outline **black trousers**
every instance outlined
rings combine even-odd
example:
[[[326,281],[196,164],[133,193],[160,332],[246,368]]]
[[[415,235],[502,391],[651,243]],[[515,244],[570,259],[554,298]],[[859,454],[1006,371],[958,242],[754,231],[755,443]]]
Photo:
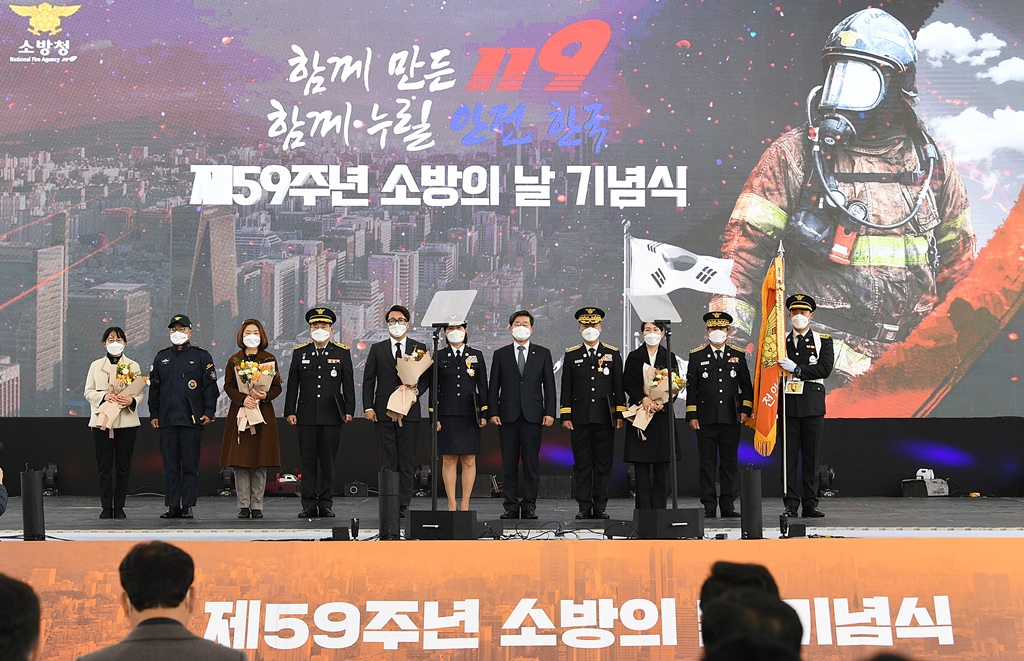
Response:
[[[613,460],[614,430],[610,423],[576,424],[571,433],[571,444],[574,458],[573,471],[573,479],[576,489],[576,498],[580,511],[605,510],[608,498],[608,480],[612,467]]]
[[[786,428],[786,457],[788,477],[788,485],[784,485],[785,491],[784,503],[787,508],[796,508],[801,502],[804,508],[817,507],[819,480],[818,458],[825,416],[799,417],[787,416],[785,420]],[[800,463],[800,474],[797,473],[798,459]]]
[[[529,422],[521,417],[513,422],[504,422],[498,427],[502,458],[504,506],[507,512],[535,512],[539,488],[539,453],[541,442],[542,424]],[[520,502],[517,495],[519,464],[521,460],[523,469],[523,498]]]
[[[170,507],[194,506],[197,499],[200,450],[202,429],[198,428],[177,426],[159,428],[159,442],[163,461],[165,504]]]
[[[97,472],[100,491],[101,507],[106,510],[124,507],[127,493],[131,467],[131,461],[139,427],[115,428],[113,438],[109,438],[109,431],[93,427],[93,436],[96,450]]]
[[[412,500],[416,454],[416,444],[419,426],[419,421],[411,422],[407,419],[403,419],[402,427],[384,415],[384,420],[379,419],[375,424],[381,463],[381,470],[399,471],[399,502],[401,507],[408,508]]]
[[[322,508],[333,508],[334,483],[336,472],[336,456],[340,443],[341,425],[300,425],[297,428],[302,476],[300,487],[301,504],[303,509]]]
[[[714,511],[718,505],[723,513],[733,512],[738,494],[738,451],[741,427],[740,423],[703,423],[696,432],[699,462],[699,498],[706,510]],[[716,467],[720,492],[720,496],[716,496]]]
[[[636,509],[666,509],[669,492],[669,472],[670,462],[635,462],[636,493],[635,504]]]

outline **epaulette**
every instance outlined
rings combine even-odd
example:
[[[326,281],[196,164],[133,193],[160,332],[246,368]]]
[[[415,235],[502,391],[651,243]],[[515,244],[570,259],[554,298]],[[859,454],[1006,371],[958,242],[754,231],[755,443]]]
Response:
[[[295,350],[303,348],[311,344],[311,342],[306,342],[306,343],[296,346],[295,346],[293,350]]]
[[[619,348],[603,342],[600,344],[606,348],[613,351],[619,351]]]
[[[743,349],[734,345],[730,344],[728,346],[734,350],[741,353],[745,353],[745,349]]]
[[[820,337],[824,339],[830,339],[830,334],[820,333]]]
[[[332,343],[337,346],[345,350],[349,350],[351,348],[347,345],[345,345],[339,342],[333,341]]]
[[[704,349],[709,345],[705,344],[690,350],[690,353],[694,353],[700,351]]]
[[[576,350],[582,347],[582,343],[571,347],[570,347],[566,349],[566,353]]]

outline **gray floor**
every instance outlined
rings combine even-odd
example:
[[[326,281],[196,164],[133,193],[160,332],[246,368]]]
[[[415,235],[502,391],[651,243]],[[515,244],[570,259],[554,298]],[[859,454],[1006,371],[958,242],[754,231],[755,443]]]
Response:
[[[99,506],[94,498],[57,496],[43,498],[46,534],[56,539],[121,539],[184,538],[217,540],[246,539],[316,539],[331,535],[332,526],[349,527],[352,518],[359,518],[360,540],[374,535],[379,524],[377,498],[336,498],[334,519],[297,519],[300,503],[296,497],[267,497],[263,520],[238,520],[234,497],[200,497],[193,520],[163,520],[158,517],[165,510],[160,497],[146,496],[129,497],[125,520],[99,520]],[[819,507],[827,514],[824,519],[798,519],[793,521],[807,525],[807,535],[862,537],[902,537],[995,536],[1024,537],[1024,498],[836,498],[823,498]],[[604,522],[576,521],[577,503],[568,499],[541,499],[538,504],[538,521],[504,521],[504,538],[582,537],[600,539]],[[0,539],[18,539],[23,531],[21,498],[12,498],[7,512],[0,520]],[[705,537],[740,538],[740,519],[705,519]],[[773,500],[762,502],[762,515],[765,538],[778,537],[782,504]],[[479,521],[496,520],[503,510],[500,498],[478,498],[472,502]],[[613,519],[632,520],[633,500],[622,498],[609,501],[608,512]],[[413,499],[412,510],[429,510],[432,502],[428,496]],[[678,506],[693,509],[701,505],[695,498],[681,498]],[[445,500],[439,500],[439,509],[445,509]]]

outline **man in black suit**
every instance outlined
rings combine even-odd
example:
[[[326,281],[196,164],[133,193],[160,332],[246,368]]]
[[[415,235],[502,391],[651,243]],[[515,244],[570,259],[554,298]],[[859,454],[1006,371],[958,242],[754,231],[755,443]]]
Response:
[[[298,518],[334,517],[333,503],[336,456],[340,443],[341,425],[353,420],[355,401],[352,358],[349,347],[332,341],[335,313],[327,308],[313,308],[306,313],[305,318],[310,327],[312,341],[294,348],[289,371],[284,415],[288,423],[297,426],[302,477],[301,484],[301,508]]]
[[[723,517],[738,517],[735,507],[735,500],[738,494],[738,449],[742,424],[746,422],[752,410],[753,388],[744,350],[726,344],[729,326],[734,319],[726,312],[709,312],[703,316],[708,343],[691,351],[689,355],[686,390],[686,418],[696,434],[699,459],[699,496],[705,510],[705,518],[715,518],[719,506]],[[716,494],[715,479],[717,466],[720,495]]]
[[[397,361],[418,350],[427,351],[426,345],[406,336],[412,319],[409,310],[401,305],[395,305],[390,308],[385,317],[390,338],[371,345],[364,372],[363,387],[363,404],[366,419],[374,423],[381,459],[382,471],[399,471],[399,488],[400,516],[404,517],[412,499],[416,452],[416,442],[421,414],[421,408],[418,399],[400,424],[387,416],[387,403],[390,396],[401,384],[397,371]],[[430,371],[426,370],[413,390],[418,396],[428,389],[430,382]]]
[[[618,348],[599,341],[604,312],[595,306],[578,310],[575,314],[584,343],[566,349],[562,367],[561,408],[562,426],[570,431],[574,459],[573,476],[579,510],[576,519],[607,519],[608,480],[612,467],[615,430],[624,427],[622,414],[625,410],[622,377],[623,364]]]
[[[529,311],[521,310],[512,314],[509,321],[514,342],[495,351],[488,391],[490,411],[494,414],[490,421],[498,427],[503,467],[504,519],[537,519],[536,506],[539,484],[539,456],[542,428],[551,426],[554,422],[556,410],[556,397],[552,358],[549,349],[530,343],[535,318]],[[524,476],[522,502],[517,499],[518,471],[521,460]]]
[[[831,374],[834,364],[833,339],[827,334],[821,334],[808,329],[816,306],[814,299],[804,294],[797,294],[787,298],[786,304],[793,329],[787,336],[787,357],[779,360],[780,367],[791,375],[786,379],[784,403],[779,415],[784,415],[788,484],[784,485],[785,516],[798,517],[797,507],[802,503],[803,516],[817,518],[826,516],[818,508],[819,467],[818,460],[825,413],[825,388],[823,381]],[[796,482],[798,458],[801,464],[800,482]]]

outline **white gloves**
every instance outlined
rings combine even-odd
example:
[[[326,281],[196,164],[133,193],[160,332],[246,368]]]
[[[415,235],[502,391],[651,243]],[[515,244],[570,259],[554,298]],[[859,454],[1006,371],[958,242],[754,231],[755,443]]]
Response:
[[[781,358],[778,362],[779,366],[784,370],[791,373],[795,372],[797,366],[795,362],[787,357],[785,358]]]

